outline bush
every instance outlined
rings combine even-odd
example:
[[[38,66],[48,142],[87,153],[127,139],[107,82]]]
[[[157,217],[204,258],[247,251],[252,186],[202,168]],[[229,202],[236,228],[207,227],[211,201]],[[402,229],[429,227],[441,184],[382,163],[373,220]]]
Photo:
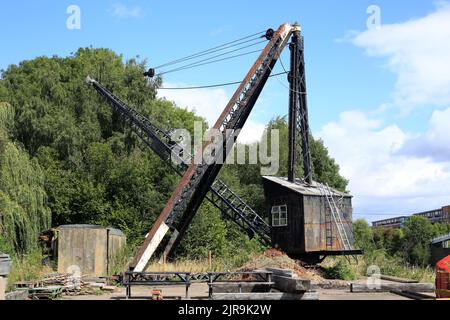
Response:
[[[404,234],[403,249],[406,254],[406,258],[408,263],[418,266],[427,266],[429,262],[430,254],[430,241],[433,236],[433,232],[431,223],[425,218],[420,216],[413,216],[408,219],[405,223],[403,230]]]
[[[42,262],[43,256],[40,250],[34,250],[29,253],[22,255],[12,255],[12,265],[11,272],[8,277],[9,288],[12,289],[16,282],[36,280],[40,279],[45,272],[51,272],[51,269],[47,267],[43,267]]]
[[[127,244],[120,249],[111,259],[111,263],[109,268],[108,273],[110,276],[114,275],[118,275],[122,273],[123,272],[128,270],[128,267],[137,251],[137,248],[131,244]]]
[[[349,263],[343,260],[339,260],[334,266],[326,267],[323,268],[323,277],[327,279],[335,279],[346,280],[348,280],[346,281],[358,279],[355,273]]]
[[[362,249],[365,252],[369,252],[373,250],[374,248],[373,233],[371,228],[367,222],[363,219],[359,219],[353,222],[353,226],[354,242],[356,248]]]

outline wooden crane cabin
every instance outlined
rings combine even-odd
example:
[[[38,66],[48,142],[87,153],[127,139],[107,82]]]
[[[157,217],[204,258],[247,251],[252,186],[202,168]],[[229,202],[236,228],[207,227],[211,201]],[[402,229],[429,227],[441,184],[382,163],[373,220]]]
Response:
[[[352,195],[335,190],[316,182],[309,184],[300,179],[295,179],[295,183],[289,182],[286,178],[263,176],[263,184],[267,211],[272,229],[271,237],[273,247],[278,248],[293,258],[302,260],[309,263],[316,263],[331,255],[351,255],[360,254],[362,250],[355,250],[353,246],[352,217]],[[332,213],[331,207],[337,207]]]

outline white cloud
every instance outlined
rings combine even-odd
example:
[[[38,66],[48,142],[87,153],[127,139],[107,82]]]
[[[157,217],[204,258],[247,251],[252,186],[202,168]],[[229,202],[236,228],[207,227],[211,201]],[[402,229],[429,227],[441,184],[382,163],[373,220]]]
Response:
[[[241,132],[238,138],[238,142],[240,143],[249,144],[260,141],[265,129],[265,124],[249,119],[246,123]]]
[[[210,126],[214,125],[214,124],[229,100],[227,93],[224,89],[195,89],[191,90],[159,90],[158,97],[165,98],[170,101],[173,101],[179,107],[186,108],[190,111],[194,111],[198,115],[204,117]],[[186,87],[190,86],[180,83],[165,83],[164,86],[170,88]]]
[[[114,16],[122,18],[139,18],[143,16],[144,16],[144,12],[141,7],[137,6],[127,6],[121,3],[117,3],[113,4],[112,9],[111,11]]]
[[[353,44],[364,49],[369,56],[388,58],[387,68],[397,76],[391,99],[375,111],[364,113],[355,111],[341,113],[339,120],[325,125],[318,134],[329,148],[331,154],[341,166],[341,173],[350,180],[349,187],[354,196],[354,207],[358,213],[396,214],[411,213],[439,207],[450,203],[448,184],[450,179],[450,107],[450,31],[450,2],[439,2],[436,10],[426,16],[399,23],[382,25],[380,29],[373,29],[362,32],[349,32],[345,38],[337,41],[350,40]],[[423,133],[406,133],[394,123],[387,124],[379,119],[388,119],[388,111],[397,106],[404,114],[420,107],[431,107],[435,110],[429,120],[428,129]],[[370,221],[384,217],[369,216]],[[441,112],[437,109],[449,108]]]
[[[450,102],[450,4],[446,2],[438,6],[436,11],[424,17],[401,23],[383,25],[378,29],[374,29],[354,34],[352,40],[355,45],[364,48],[369,56],[380,56],[389,58],[387,68],[396,74],[397,78],[395,89],[393,95],[394,103],[405,111],[420,106],[447,106]]]
[[[425,134],[416,137],[408,141],[407,142],[400,151],[401,154],[425,157],[431,157],[436,162],[445,162],[450,161],[450,108],[442,111],[438,110],[434,112],[431,118],[428,130]]]
[[[209,126],[212,127],[229,101],[230,98],[224,89],[195,89],[191,90],[160,90],[158,93],[158,97],[172,101],[179,107],[188,109],[196,114],[205,118]],[[244,126],[237,140],[242,143],[251,143],[259,140],[263,133],[265,125],[249,118]],[[165,83],[165,87],[171,88],[184,87],[189,86],[181,83]]]
[[[443,132],[448,138],[449,132],[447,123],[441,115],[441,111],[436,111],[431,118],[428,133],[415,138],[404,132],[395,124],[383,126],[381,121],[377,119],[370,119],[366,114],[357,111],[343,112],[338,121],[327,124],[318,132],[317,136],[322,138],[330,153],[341,167],[341,173],[350,181],[349,188],[354,196],[354,206],[357,213],[395,213],[399,214],[437,208],[450,203],[450,198],[448,190],[448,181],[450,181],[450,158],[438,162],[427,154],[404,154],[403,150],[404,146],[419,138],[438,144]],[[450,114],[450,108],[444,112],[446,116]],[[450,143],[444,147],[449,151]],[[372,220],[380,217],[367,217]]]

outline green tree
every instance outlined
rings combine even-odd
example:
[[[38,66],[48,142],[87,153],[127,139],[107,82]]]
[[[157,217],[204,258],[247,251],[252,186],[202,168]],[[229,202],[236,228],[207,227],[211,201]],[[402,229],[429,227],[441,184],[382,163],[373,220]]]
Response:
[[[163,129],[178,128],[193,128],[194,120],[204,120],[192,113],[177,107],[169,101],[156,98],[155,86],[161,84],[161,78],[149,83],[142,75],[146,68],[145,60],[140,62],[133,59],[123,62],[123,57],[107,49],[82,48],[70,57],[41,57],[10,66],[3,72],[0,81],[0,99],[9,102],[15,109],[14,121],[8,121],[10,138],[23,146],[34,162],[38,162],[43,172],[43,185],[47,194],[46,203],[51,212],[53,226],[70,223],[88,223],[110,225],[121,228],[125,231],[131,242],[141,240],[162,209],[179,178],[152,151],[142,150],[143,144],[124,121],[93,89],[85,84],[87,74],[102,82],[105,86]]]
[[[348,181],[339,174],[339,167],[335,160],[331,158],[326,147],[324,146],[323,141],[314,139],[314,137],[310,136],[310,149],[313,173],[313,179],[318,182],[331,185],[329,186],[345,192],[348,182]],[[277,176],[287,176],[288,166],[288,125],[285,117],[277,117],[269,122],[266,128],[267,135],[270,142],[270,134],[271,130],[275,129],[279,131],[279,156],[280,166]],[[297,176],[300,177],[304,175],[303,170],[303,165],[299,154],[296,168]]]
[[[403,229],[404,235],[403,248],[406,254],[407,261],[415,265],[425,266],[429,263],[430,253],[430,241],[433,237],[432,226],[430,222],[425,217],[417,216],[413,216],[406,220]]]
[[[28,155],[21,147],[10,140],[10,131],[12,127],[14,115],[14,111],[12,107],[5,103],[0,103],[0,251],[24,253],[36,248],[37,236],[40,231],[50,226],[50,211],[46,205],[46,194],[44,188],[44,179],[42,171],[37,161],[30,160]]]
[[[226,230],[224,221],[222,220],[218,211],[213,209],[211,204],[205,202],[195,216],[190,227],[188,228],[186,236],[184,237],[178,250],[178,255],[181,255],[191,259],[204,259],[208,257],[208,251],[212,251],[215,256],[223,256],[226,251],[227,242],[226,239]]]
[[[442,236],[450,233],[450,224],[446,223],[436,223],[432,225],[432,234],[433,238],[436,237]]]
[[[374,249],[374,245],[373,236],[372,230],[367,221],[363,219],[359,219],[353,222],[353,227],[354,241],[355,247],[362,249],[365,252],[370,252]]]

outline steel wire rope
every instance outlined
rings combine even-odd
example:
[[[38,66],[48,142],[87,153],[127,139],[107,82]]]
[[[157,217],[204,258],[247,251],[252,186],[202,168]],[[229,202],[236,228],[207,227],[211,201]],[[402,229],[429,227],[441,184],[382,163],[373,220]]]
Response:
[[[252,38],[265,32],[266,31],[261,31],[256,33],[255,33],[245,37],[232,41],[223,44],[218,46],[189,55],[188,56],[173,60],[155,67],[154,69],[160,69],[160,68],[179,63],[195,58],[201,56],[209,54],[229,48],[238,45],[256,40],[258,38],[247,40],[246,39]]]

